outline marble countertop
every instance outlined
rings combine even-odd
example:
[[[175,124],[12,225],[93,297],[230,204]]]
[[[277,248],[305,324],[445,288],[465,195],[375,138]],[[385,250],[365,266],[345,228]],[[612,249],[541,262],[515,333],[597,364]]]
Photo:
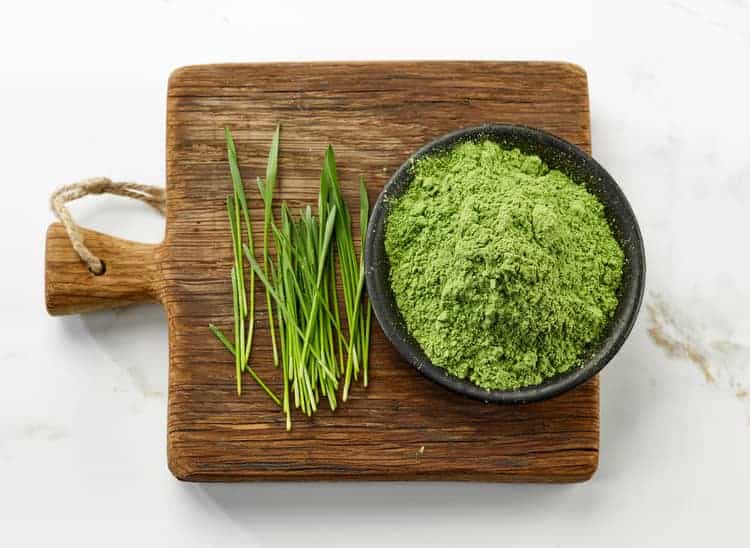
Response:
[[[0,179],[4,185],[0,224],[5,292],[0,323],[0,534],[8,546],[130,544],[279,546],[309,544],[375,546],[390,544],[445,546],[467,543],[562,546],[746,546],[750,480],[750,180],[750,3],[746,0],[685,0],[618,2],[527,2],[492,10],[470,1],[444,9],[387,0],[362,7],[344,1],[325,9],[321,3],[182,2],[137,1],[115,6],[99,2],[10,2],[0,18],[1,81]],[[168,72],[179,65],[221,61],[413,59],[546,59],[578,62],[589,74],[594,155],[621,184],[641,223],[649,266],[645,303],[633,334],[602,376],[600,470],[590,482],[573,485],[499,485],[438,483],[206,485],[178,483],[167,470],[165,459],[167,335],[162,309],[152,305],[64,318],[48,318],[43,303],[44,231],[53,218],[46,204],[53,188],[94,174],[161,185],[164,179],[165,90]],[[72,209],[83,225],[131,239],[157,242],[164,222],[144,205],[103,198],[76,203]]]

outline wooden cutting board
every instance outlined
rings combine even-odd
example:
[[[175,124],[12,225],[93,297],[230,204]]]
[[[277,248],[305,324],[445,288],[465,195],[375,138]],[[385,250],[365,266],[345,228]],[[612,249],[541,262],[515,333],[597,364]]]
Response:
[[[222,127],[232,128],[250,200],[256,238],[261,229],[262,209],[252,181],[263,172],[271,134],[278,121],[282,126],[279,199],[287,200],[294,209],[315,202],[323,151],[328,142],[335,147],[347,200],[356,209],[356,180],[364,174],[372,202],[392,174],[415,149],[445,132],[487,122],[507,122],[539,127],[590,151],[587,79],[581,67],[559,63],[451,62],[369,62],[219,65],[186,67],[176,70],[169,79],[167,106],[167,207],[165,240],[156,246],[129,242],[91,231],[85,232],[86,242],[106,263],[106,274],[93,277],[74,253],[60,224],[52,225],[47,234],[46,301],[51,314],[63,314],[146,301],[162,302],[169,323],[168,467],[178,479],[198,481],[279,480],[452,480],[566,482],[588,479],[598,467],[599,391],[597,378],[567,394],[544,403],[505,407],[466,400],[430,383],[398,357],[375,323],[372,338],[370,387],[357,386],[350,400],[334,413],[324,409],[311,419],[295,414],[292,433],[285,431],[283,415],[247,377],[242,397],[236,396],[233,360],[206,329],[210,321],[231,332],[230,239],[224,203],[231,186]],[[253,367],[278,391],[281,374],[272,367],[265,308],[259,304],[256,342],[251,359]]]

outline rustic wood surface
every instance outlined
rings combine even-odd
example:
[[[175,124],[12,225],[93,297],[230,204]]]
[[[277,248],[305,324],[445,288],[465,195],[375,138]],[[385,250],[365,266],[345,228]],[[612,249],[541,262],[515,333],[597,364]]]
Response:
[[[91,274],[73,249],[63,224],[55,223],[49,226],[46,239],[45,282],[45,299],[48,312],[53,315],[75,314],[99,309],[116,307],[145,302],[158,302],[162,291],[163,280],[160,274],[160,262],[163,245],[132,242],[87,229],[80,229],[86,244],[93,253],[101,257],[105,264],[105,273],[98,276]]]
[[[277,122],[282,124],[279,200],[287,200],[294,209],[315,201],[323,151],[328,142],[334,145],[348,202],[356,208],[356,179],[364,174],[372,202],[397,167],[422,144],[448,131],[487,122],[511,122],[543,128],[590,151],[587,79],[580,67],[557,63],[399,62],[393,63],[278,64],[194,66],[175,70],[169,81],[167,119],[167,225],[165,243],[149,247],[88,232],[86,239],[107,263],[107,273],[94,278],[65,245],[59,225],[48,232],[47,303],[52,312],[65,313],[156,298],[164,304],[169,324],[168,464],[179,479],[214,481],[254,480],[379,479],[567,482],[585,480],[597,470],[599,434],[599,391],[597,378],[567,394],[547,402],[511,407],[487,405],[461,398],[427,381],[397,356],[374,321],[369,388],[356,387],[350,400],[333,413],[324,409],[311,419],[295,414],[293,432],[285,432],[283,415],[247,377],[243,396],[236,396],[233,359],[206,329],[210,321],[231,332],[230,241],[224,201],[231,188],[222,127],[233,129],[257,237],[262,226],[262,207],[254,188],[255,176],[263,174],[270,137]],[[258,298],[258,319],[252,365],[276,389],[280,388],[280,373],[273,368],[263,299]]]

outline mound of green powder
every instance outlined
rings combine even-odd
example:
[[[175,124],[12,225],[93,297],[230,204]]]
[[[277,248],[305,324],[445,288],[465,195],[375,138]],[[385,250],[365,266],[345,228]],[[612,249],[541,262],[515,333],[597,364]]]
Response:
[[[503,149],[492,141],[462,143],[446,153],[419,159],[413,166],[414,180],[403,195],[391,203],[386,225],[385,248],[390,261],[392,290],[407,327],[432,362],[460,378],[466,378],[485,389],[513,389],[538,384],[545,379],[580,365],[591,345],[597,342],[616,307],[624,256],[606,221],[602,204],[584,188],[559,171],[549,169],[538,157]]]

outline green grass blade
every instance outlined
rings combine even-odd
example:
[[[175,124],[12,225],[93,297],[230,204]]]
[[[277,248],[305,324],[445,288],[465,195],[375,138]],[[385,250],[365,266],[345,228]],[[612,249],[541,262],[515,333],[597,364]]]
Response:
[[[229,166],[233,185],[234,195],[239,200],[248,235],[249,244],[252,249],[252,234],[244,185],[241,176],[238,163],[236,149],[232,134],[229,128],[225,126],[225,136],[227,144]]]
[[[270,187],[269,194],[272,195],[277,176],[278,168],[278,160],[280,145],[280,124],[277,124],[272,140],[267,163],[266,174],[266,182]]]
[[[235,268],[233,266],[231,271],[232,291],[232,298],[234,314],[234,326],[235,348],[240,348],[239,331],[240,313],[236,274]],[[241,356],[239,352],[235,352],[235,356],[237,391],[239,396],[241,393]]]
[[[360,177],[360,275],[363,288],[360,293],[364,292],[365,273],[364,268],[364,252],[369,221],[369,200],[365,183],[364,177]],[[372,311],[369,299],[364,294],[359,298],[365,300],[364,304],[366,319],[364,323],[360,322],[361,332],[360,356],[362,364],[363,378],[363,386],[368,386],[368,375],[369,353],[371,326],[371,313]]]
[[[249,303],[246,288],[241,246],[242,238],[242,232],[240,226],[240,214],[236,209],[240,209],[245,226],[248,244],[252,251],[254,247],[252,229],[244,185],[240,172],[235,143],[230,129],[226,126],[224,130],[227,148],[227,155],[233,187],[233,197],[235,202],[234,215],[230,214],[230,222],[233,228],[233,240],[235,252],[235,261],[240,277],[241,310],[242,322],[243,342],[244,351],[241,357],[241,363],[243,371],[248,361],[253,341],[255,319],[254,272],[250,271],[250,292]],[[244,318],[249,317],[246,338]]]
[[[224,346],[229,350],[232,355],[235,355],[235,351],[234,347],[230,341],[226,337],[221,330],[214,325],[209,323],[209,329]]]
[[[367,229],[369,220],[369,200],[365,183],[364,177],[360,177],[359,183],[360,201],[360,249],[361,257],[364,257],[364,247],[366,240]]]
[[[337,208],[334,204],[331,208],[324,231],[323,238],[318,255],[318,270],[316,282],[319,286],[321,283],[323,274],[329,253],[331,239],[335,226],[337,212]]]
[[[258,185],[264,204],[263,256],[265,273],[267,278],[270,269],[269,246],[269,237],[270,227],[273,223],[273,214],[272,207],[274,190],[278,171],[278,159],[280,144],[280,126],[277,125],[272,141],[267,162],[266,177],[265,183],[258,179]],[[273,359],[276,366],[279,365],[277,344],[273,313],[273,307],[267,284],[266,284],[266,303],[268,314],[270,331],[272,342]]]
[[[252,368],[248,367],[247,370],[256,382],[277,405],[281,407],[281,401],[278,397],[255,372]],[[236,356],[235,349],[234,347],[221,330],[212,324],[209,324],[209,328],[214,335],[227,349],[233,356]]]

